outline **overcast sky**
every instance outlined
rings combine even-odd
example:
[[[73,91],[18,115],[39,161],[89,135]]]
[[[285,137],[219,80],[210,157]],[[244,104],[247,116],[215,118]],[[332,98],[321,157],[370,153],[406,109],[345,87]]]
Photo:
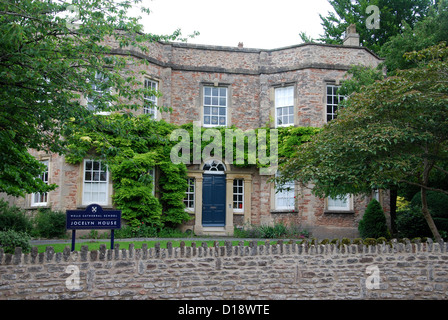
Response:
[[[170,34],[179,27],[182,31],[183,37],[196,31],[201,34],[187,41],[190,43],[236,47],[239,42],[243,42],[245,48],[271,49],[294,45],[301,43],[299,33],[303,31],[313,38],[319,37],[323,32],[319,13],[325,16],[332,8],[327,0],[225,0],[221,1],[211,0],[144,0],[144,5],[150,8],[152,12],[149,16],[145,14],[141,22],[145,27],[145,31],[154,34]]]

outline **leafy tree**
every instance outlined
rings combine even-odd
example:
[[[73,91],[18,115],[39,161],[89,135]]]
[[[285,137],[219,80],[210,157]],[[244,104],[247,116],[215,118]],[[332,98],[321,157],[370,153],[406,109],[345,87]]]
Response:
[[[313,193],[319,196],[330,196],[334,197],[350,193],[369,193],[373,188],[388,189],[389,186],[404,183],[417,186],[421,189],[422,212],[435,238],[438,242],[441,238],[428,210],[426,191],[431,190],[448,194],[448,190],[439,189],[430,185],[429,177],[434,170],[447,177],[448,171],[443,168],[448,158],[448,81],[448,48],[444,43],[437,46],[407,55],[409,59],[416,59],[419,63],[418,67],[401,71],[396,75],[362,88],[359,92],[352,94],[336,120],[329,123],[309,142],[298,147],[297,153],[280,168],[284,175],[276,180],[279,184],[284,183],[288,180],[297,180],[307,185],[313,183]]]
[[[132,71],[123,71],[129,63],[145,63],[143,59],[136,61],[126,55],[111,55],[112,49],[108,44],[109,40],[117,41],[121,49],[131,45],[144,52],[149,49],[144,45],[151,41],[176,39],[181,35],[177,29],[172,35],[160,36],[144,33],[138,18],[129,15],[128,10],[142,0],[76,0],[70,1],[4,0],[0,2],[0,87],[0,180],[0,191],[15,196],[36,192],[47,192],[57,186],[46,185],[36,178],[44,169],[28,152],[29,149],[58,153],[66,152],[66,141],[59,137],[72,134],[67,124],[74,120],[79,121],[82,126],[95,129],[96,122],[91,120],[91,112],[82,103],[81,96],[89,97],[97,112],[137,108],[144,95],[158,94],[141,85]],[[147,9],[142,8],[143,12],[148,13]]]
[[[414,0],[412,1],[404,0],[328,0],[335,12],[329,12],[326,17],[320,15],[324,29],[324,33],[319,40],[325,43],[334,44],[342,44],[343,40],[343,35],[349,25],[355,24],[358,32],[362,41],[362,45],[378,53],[382,45],[387,42],[389,38],[400,33],[404,22],[412,27],[419,21],[426,16],[430,8],[435,2],[431,0]],[[380,11],[380,25],[378,29],[374,28],[368,28],[367,23],[373,13],[367,10],[370,5],[376,5]]]
[[[385,58],[385,63],[389,75],[393,75],[398,70],[408,69],[416,66],[416,60],[405,59],[405,53],[414,51],[418,51],[438,44],[443,41],[448,42],[448,0],[441,0],[438,5],[431,8],[426,16],[421,20],[416,22],[413,26],[405,22],[403,24],[400,33],[389,37],[387,42],[384,43],[379,52],[380,56]]]
[[[368,205],[363,217],[359,222],[358,229],[362,238],[369,238],[390,237],[390,233],[388,231],[386,219],[385,215],[380,203],[374,198]]]

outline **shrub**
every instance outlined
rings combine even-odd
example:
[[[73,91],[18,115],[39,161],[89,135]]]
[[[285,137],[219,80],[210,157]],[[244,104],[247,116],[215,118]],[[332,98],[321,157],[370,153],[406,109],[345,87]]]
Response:
[[[448,195],[442,193],[431,191],[427,191],[427,196],[428,208],[431,213],[433,217],[448,218]],[[421,208],[421,192],[416,193],[410,202],[410,206],[414,207]]]
[[[432,232],[431,232],[427,223],[422,213],[420,208],[412,206],[402,211],[397,214],[397,220],[396,220],[398,232],[399,237],[403,238],[404,237],[412,239],[412,238],[423,237],[428,237],[432,236]]]
[[[0,247],[7,253],[13,254],[16,247],[21,247],[23,253],[29,253],[31,249],[30,237],[27,233],[18,231],[10,230],[5,231],[0,231]]]
[[[281,238],[288,238],[303,239],[309,237],[309,232],[305,230],[301,230],[298,226],[286,226],[282,223],[278,223],[273,226],[266,225],[256,226],[251,225],[243,228],[235,228],[234,230],[235,232],[233,236],[243,238],[266,238],[270,239]]]
[[[37,214],[35,218],[35,228],[33,231],[33,235],[38,237],[49,238],[63,238],[67,237],[66,230],[66,213],[58,211],[54,211],[47,209],[40,209]]]
[[[386,218],[384,214],[383,210],[379,202],[374,198],[369,204],[366,210],[362,219],[359,223],[358,229],[362,238],[370,238],[389,237],[389,234],[387,226]]]
[[[30,232],[32,228],[32,223],[30,218],[26,216],[25,212],[21,209],[16,206],[10,206],[7,202],[0,198],[0,231],[12,230],[20,232]]]
[[[364,239],[364,244],[368,246],[373,246],[377,244],[377,240],[373,238],[368,238]]]

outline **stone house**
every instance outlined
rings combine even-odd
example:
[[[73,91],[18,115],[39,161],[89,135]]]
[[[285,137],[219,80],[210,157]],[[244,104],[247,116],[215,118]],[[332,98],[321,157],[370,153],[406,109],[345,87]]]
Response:
[[[238,47],[225,47],[176,43],[151,42],[149,53],[145,54],[131,48],[113,50],[115,54],[130,54],[139,59],[145,59],[150,63],[141,67],[148,75],[141,79],[145,85],[159,90],[163,94],[160,98],[148,97],[154,104],[172,107],[172,113],[164,113],[152,108],[144,108],[138,112],[150,114],[157,120],[162,119],[175,124],[182,124],[198,121],[205,127],[234,126],[243,130],[259,128],[269,123],[273,126],[306,126],[319,127],[335,118],[339,101],[343,98],[337,94],[338,85],[352,65],[376,66],[383,60],[367,49],[359,46],[359,35],[348,31],[344,45],[304,44],[270,50],[244,48],[241,43]],[[237,168],[222,159],[205,159],[201,164],[189,165],[188,170],[188,187],[185,200],[186,208],[194,218],[181,228],[193,230],[196,235],[232,235],[235,226],[269,224],[280,222],[299,225],[319,238],[354,237],[358,235],[357,226],[371,197],[377,197],[388,214],[388,196],[386,192],[376,191],[369,197],[356,197],[348,195],[343,199],[317,199],[309,189],[301,190],[297,184],[291,184],[291,190],[276,193],[274,184],[268,181],[272,176],[261,175],[256,168],[250,169]],[[109,174],[98,161],[87,159],[77,167],[66,163],[63,156],[52,154],[34,154],[48,166],[48,172],[41,177],[46,181],[60,185],[57,189],[47,194],[32,194],[23,199],[10,200],[26,208],[51,207],[56,210],[83,208],[89,204],[96,203],[106,207],[112,207],[113,186]],[[154,173],[157,182],[157,169]]]

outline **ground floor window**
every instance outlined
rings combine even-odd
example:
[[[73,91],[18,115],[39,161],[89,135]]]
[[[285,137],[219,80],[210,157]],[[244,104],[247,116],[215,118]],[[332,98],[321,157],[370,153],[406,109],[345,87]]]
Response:
[[[195,207],[195,179],[193,178],[188,178],[187,181],[187,185],[188,185],[185,198],[184,197],[184,202],[187,209],[194,209]]]
[[[275,197],[275,209],[278,210],[294,210],[295,208],[295,184],[292,180],[292,182],[288,182],[283,185],[281,191],[276,190]],[[279,176],[278,172],[276,176]]]
[[[33,193],[31,196],[31,205],[34,206],[43,206],[47,205],[48,199],[48,193]],[[49,165],[49,161],[42,161],[41,163],[45,165],[46,168],[39,178],[46,184],[48,185],[48,175],[49,169],[48,171]]]
[[[83,185],[83,199],[82,201],[83,205],[95,204],[104,205],[108,205],[108,172],[107,168],[101,161],[91,160],[84,160]]]
[[[233,207],[234,211],[243,211],[244,207],[244,180],[242,179],[234,179],[233,184]]]
[[[350,195],[342,195],[344,196],[334,197],[329,197],[327,200],[327,209],[330,211],[350,211],[351,209],[350,199]]]

